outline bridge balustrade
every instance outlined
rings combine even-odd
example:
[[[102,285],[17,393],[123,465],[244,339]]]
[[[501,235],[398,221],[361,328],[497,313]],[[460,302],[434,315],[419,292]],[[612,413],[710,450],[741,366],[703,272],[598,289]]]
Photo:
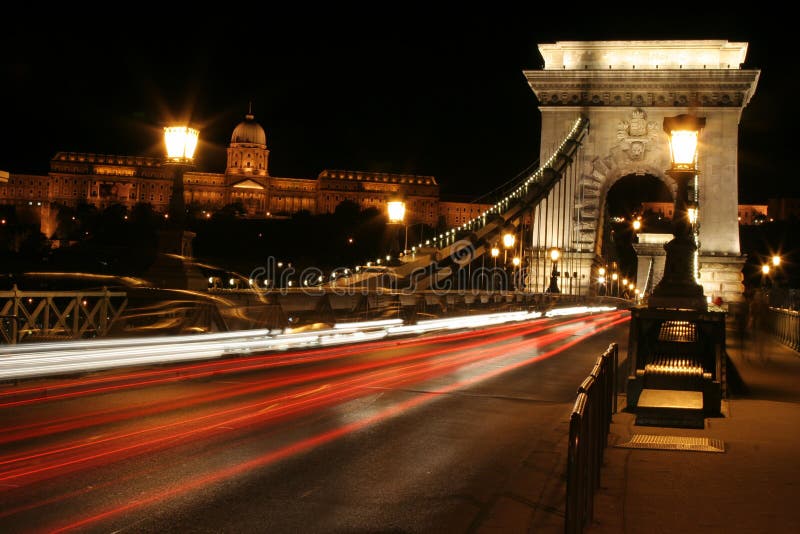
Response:
[[[767,319],[767,325],[770,332],[782,343],[788,346],[794,350],[800,350],[800,312],[793,310],[782,308],[776,308],[770,307]]]
[[[74,339],[86,337],[98,337],[107,335],[113,325],[127,305],[127,296],[125,292],[109,291],[105,289],[98,291],[20,291],[16,285],[9,291],[0,291],[0,344],[15,344],[26,339],[45,340],[50,339]]]

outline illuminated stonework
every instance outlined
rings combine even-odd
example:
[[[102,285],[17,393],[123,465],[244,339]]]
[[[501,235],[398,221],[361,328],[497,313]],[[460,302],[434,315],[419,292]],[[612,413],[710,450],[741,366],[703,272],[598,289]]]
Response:
[[[384,213],[388,199],[400,196],[404,198],[408,207],[409,224],[420,222],[436,227],[441,215],[447,220],[459,220],[476,211],[475,205],[466,203],[448,203],[446,213],[440,213],[439,186],[433,176],[340,170],[324,170],[314,179],[270,176],[268,166],[269,156],[264,129],[256,122],[251,112],[234,129],[227,152],[227,162],[224,174],[189,170],[183,173],[185,202],[188,208],[209,213],[230,204],[241,203],[248,216],[258,218],[288,215],[303,210],[312,213],[331,213],[344,200],[353,201],[363,209],[373,207]],[[51,161],[49,174],[45,176],[0,174],[0,203],[37,212],[44,234],[49,235],[54,231],[56,210],[50,210],[50,205],[76,206],[82,203],[92,204],[101,209],[120,203],[130,209],[138,203],[149,203],[158,212],[167,213],[172,191],[172,173],[160,158],[68,152],[58,152]]]
[[[629,41],[562,42],[538,45],[546,63],[543,70],[525,71],[526,78],[539,101],[542,120],[540,160],[546,160],[552,147],[560,141],[578,114],[587,116],[592,127],[583,145],[584,157],[575,197],[568,200],[575,208],[574,232],[562,242],[547,244],[580,256],[586,267],[585,275],[602,250],[602,224],[607,193],[616,181],[626,176],[647,174],[660,179],[674,192],[674,182],[664,173],[670,163],[668,140],[660,127],[665,117],[688,113],[706,118],[706,127],[700,134],[699,162],[699,229],[701,276],[707,294],[729,301],[741,299],[742,290],[740,268],[744,260],[740,255],[737,186],[738,127],[742,111],[755,92],[760,71],[741,68],[747,51],[747,43],[732,43],[723,40],[671,41]],[[569,217],[558,209],[552,211],[550,217],[554,222]],[[552,199],[553,205],[561,206],[563,198]],[[720,275],[726,268],[732,275]]]
[[[545,61],[545,70],[622,69],[638,70],[647,69],[657,70],[674,69],[738,69],[745,60],[748,44],[741,42],[732,43],[724,40],[656,40],[650,41],[562,41],[552,44],[540,44],[539,49]]]

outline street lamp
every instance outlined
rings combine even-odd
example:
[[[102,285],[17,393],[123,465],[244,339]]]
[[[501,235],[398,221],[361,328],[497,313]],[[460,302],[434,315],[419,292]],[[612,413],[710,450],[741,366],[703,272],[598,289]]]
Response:
[[[495,273],[497,266],[497,259],[500,252],[499,248],[496,245],[491,248],[490,252],[491,256],[494,260],[494,269],[491,278],[492,292],[494,289],[494,279]],[[488,286],[488,281],[487,284]]]
[[[619,296],[619,278],[618,273],[614,272],[613,274],[612,272],[612,289],[614,285],[615,282],[616,284],[616,291],[615,289],[616,296]]]
[[[508,264],[507,263],[507,255],[508,249],[513,248],[515,244],[516,238],[514,234],[509,232],[505,232],[502,237],[503,245],[505,250],[504,253],[504,265]]]
[[[779,267],[781,263],[781,257],[777,255],[773,255],[771,259],[772,265],[775,267]]]
[[[640,220],[638,219],[637,219],[632,222],[633,230],[638,232],[641,228],[642,224]]]
[[[514,284],[514,289],[518,289],[520,284],[518,284],[519,280],[518,279],[519,272],[519,268],[521,264],[521,260],[518,256],[512,257],[512,264],[514,268],[513,276]]]
[[[663,121],[663,129],[669,136],[672,166],[666,172],[676,183],[677,187],[672,222],[674,238],[664,246],[666,253],[664,275],[650,297],[647,305],[651,308],[682,308],[707,310],[707,302],[701,285],[697,283],[694,274],[694,258],[697,248],[689,215],[689,208],[697,209],[693,199],[689,200],[689,183],[695,180],[697,173],[697,147],[700,130],[705,126],[705,118],[700,118],[693,115],[683,114],[675,117],[665,117]]]
[[[165,254],[173,254],[188,258],[192,257],[192,241],[196,234],[185,229],[186,209],[184,195],[184,173],[193,168],[195,151],[198,145],[199,130],[183,124],[163,127],[163,137],[165,153],[162,168],[164,172],[164,177],[172,180],[171,192],[167,212],[163,214],[167,226],[158,231],[158,254],[155,261],[148,269],[146,276],[163,287],[203,290],[207,289],[206,279],[195,272],[184,268],[174,268],[173,260],[167,260]]]
[[[598,276],[597,281],[600,286],[599,290],[599,294],[604,294],[605,285],[606,279],[605,277],[606,271],[605,267],[600,266],[602,267],[598,267],[597,272]]]
[[[391,201],[387,203],[388,215],[390,223],[403,224],[405,232],[404,246],[403,251],[407,250],[408,236],[408,227],[405,223],[406,206],[404,201]]]
[[[552,247],[549,251],[549,255],[552,262],[552,268],[549,287],[548,286],[547,292],[552,293],[560,293],[558,285],[558,276],[557,263],[561,253],[560,249],[557,247]]]
[[[766,264],[762,264],[761,268],[762,276],[762,282],[761,284],[762,288],[766,287],[766,280],[769,275],[771,268],[770,270],[770,265],[765,263]]]
[[[172,194],[170,200],[168,214],[172,224],[176,226],[181,226],[185,217],[185,208],[183,175],[186,170],[193,165],[194,155],[198,142],[199,130],[183,125],[164,127],[164,140],[166,151],[166,165],[172,169],[173,175]]]

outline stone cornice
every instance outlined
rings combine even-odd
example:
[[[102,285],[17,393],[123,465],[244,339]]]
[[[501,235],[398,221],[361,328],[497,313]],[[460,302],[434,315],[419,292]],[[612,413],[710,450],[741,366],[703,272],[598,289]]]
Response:
[[[670,70],[535,70],[523,71],[530,86],[543,106],[673,106],[682,107],[694,105],[710,107],[745,107],[754,93],[760,74],[760,70],[708,69],[674,69]]]
[[[563,41],[547,44],[540,44],[539,48],[548,70],[574,69],[637,68],[653,69],[678,68],[720,68],[737,69],[745,60],[748,42],[729,42],[725,40],[641,40],[639,41]]]

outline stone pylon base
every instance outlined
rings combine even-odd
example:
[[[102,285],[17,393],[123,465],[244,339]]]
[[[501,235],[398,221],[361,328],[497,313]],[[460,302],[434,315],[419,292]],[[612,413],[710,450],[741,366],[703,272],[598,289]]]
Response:
[[[744,290],[742,269],[747,256],[729,256],[705,255],[701,254],[699,258],[700,282],[703,287],[705,295],[711,297],[712,301],[719,297],[726,303],[744,302]]]

